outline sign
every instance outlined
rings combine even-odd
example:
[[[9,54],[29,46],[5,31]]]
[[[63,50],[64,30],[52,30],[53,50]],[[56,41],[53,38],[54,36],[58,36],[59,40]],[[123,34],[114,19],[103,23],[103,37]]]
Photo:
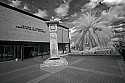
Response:
[[[32,27],[24,25],[20,26],[16,26],[16,28],[18,28],[28,30],[40,32],[46,33],[43,29]]]
[[[50,33],[50,52],[51,58],[55,58],[60,57],[58,55],[58,51],[57,38],[57,33]]]

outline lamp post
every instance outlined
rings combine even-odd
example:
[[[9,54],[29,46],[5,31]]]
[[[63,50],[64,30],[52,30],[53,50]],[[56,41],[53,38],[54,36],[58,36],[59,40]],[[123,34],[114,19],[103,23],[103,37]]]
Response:
[[[57,30],[59,23],[59,21],[54,19],[54,17],[51,17],[53,18],[49,20],[51,21],[46,21],[47,26],[49,27],[50,39],[50,56],[47,60],[43,62],[44,63],[40,65],[40,68],[45,67],[55,66],[68,65],[68,63],[66,59],[62,57],[61,58],[58,54],[58,48],[57,35]]]

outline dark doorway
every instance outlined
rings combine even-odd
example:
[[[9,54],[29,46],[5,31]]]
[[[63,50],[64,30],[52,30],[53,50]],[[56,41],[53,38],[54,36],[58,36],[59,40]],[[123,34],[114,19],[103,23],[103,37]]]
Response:
[[[24,59],[32,58],[33,57],[32,54],[34,50],[34,47],[24,47]]]

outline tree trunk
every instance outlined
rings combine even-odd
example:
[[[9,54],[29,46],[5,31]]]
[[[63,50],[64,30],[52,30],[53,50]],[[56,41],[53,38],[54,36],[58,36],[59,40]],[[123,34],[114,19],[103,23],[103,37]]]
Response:
[[[98,46],[100,46],[98,39],[93,32],[93,29],[91,28],[89,28],[89,30],[94,39]]]

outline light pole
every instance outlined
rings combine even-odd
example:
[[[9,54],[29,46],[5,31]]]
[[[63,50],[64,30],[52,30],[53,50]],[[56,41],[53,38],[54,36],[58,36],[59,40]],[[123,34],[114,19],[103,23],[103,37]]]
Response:
[[[59,21],[54,19],[54,17],[51,17],[53,18],[49,20],[51,21],[46,21],[47,26],[49,27],[50,39],[50,56],[47,60],[43,62],[44,63],[40,65],[40,68],[45,67],[55,66],[68,65],[68,63],[66,59],[62,57],[61,58],[58,54],[58,48],[57,35],[57,30],[59,23]]]

